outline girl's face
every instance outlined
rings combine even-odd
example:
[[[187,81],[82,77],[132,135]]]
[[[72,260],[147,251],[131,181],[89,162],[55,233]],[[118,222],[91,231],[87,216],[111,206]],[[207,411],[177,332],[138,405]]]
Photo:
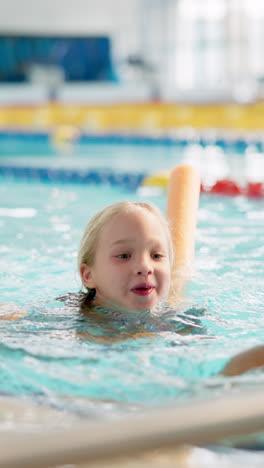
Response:
[[[171,278],[168,246],[166,235],[158,217],[145,209],[139,208],[132,212],[115,215],[112,219],[105,224],[100,233],[93,266],[82,265],[81,272],[83,283],[90,288],[96,288],[96,299],[98,304],[112,307],[117,306],[127,310],[144,310],[152,308],[163,298],[167,295]]]

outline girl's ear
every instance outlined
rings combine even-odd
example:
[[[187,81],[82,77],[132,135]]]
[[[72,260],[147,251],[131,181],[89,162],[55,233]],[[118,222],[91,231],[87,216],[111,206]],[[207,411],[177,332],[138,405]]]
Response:
[[[95,288],[95,283],[93,279],[92,272],[92,268],[88,266],[89,265],[83,263],[80,267],[80,273],[82,280],[83,285],[90,289]]]

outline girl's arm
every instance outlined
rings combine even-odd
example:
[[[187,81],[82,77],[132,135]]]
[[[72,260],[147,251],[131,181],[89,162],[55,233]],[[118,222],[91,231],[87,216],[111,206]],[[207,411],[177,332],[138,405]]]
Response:
[[[228,362],[224,368],[220,373],[221,375],[228,376],[236,376],[244,373],[252,369],[264,366],[264,346],[260,345],[250,349],[235,356]]]
[[[25,316],[25,314],[22,309],[22,308],[13,303],[7,303],[3,304],[0,304],[0,318],[1,320],[12,321],[16,320],[24,316]]]

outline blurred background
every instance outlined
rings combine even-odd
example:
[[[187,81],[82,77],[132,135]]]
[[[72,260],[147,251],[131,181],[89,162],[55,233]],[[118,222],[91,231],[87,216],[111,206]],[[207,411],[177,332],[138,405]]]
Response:
[[[10,154],[10,137],[7,142],[6,132],[42,132],[53,136],[52,144],[75,141],[82,135],[141,135],[159,138],[170,138],[184,131],[183,139],[194,142],[204,136],[207,143],[215,142],[218,137],[229,142],[231,137],[249,143],[258,143],[257,151],[262,150],[264,121],[263,117],[264,71],[263,51],[264,45],[264,3],[260,0],[124,0],[76,0],[74,4],[69,0],[8,0],[0,0],[0,124],[2,143],[6,145],[1,154]]]
[[[264,64],[263,59],[264,31],[264,2],[259,0],[164,0],[77,0],[73,3],[69,0],[8,0],[0,0],[0,77],[1,89],[0,102],[33,102],[56,97],[63,100],[79,99],[83,102],[96,102],[164,100],[168,101],[203,102],[235,101],[241,103],[247,103],[263,97]]]

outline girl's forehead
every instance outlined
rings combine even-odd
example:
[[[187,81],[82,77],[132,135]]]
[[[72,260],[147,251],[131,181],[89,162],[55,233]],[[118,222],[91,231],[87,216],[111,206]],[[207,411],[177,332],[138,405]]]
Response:
[[[149,226],[149,224],[160,226],[161,223],[157,215],[143,208],[135,208],[133,210],[116,214],[113,218],[111,218],[112,225],[118,224],[124,226],[128,223],[129,225],[142,226]]]
[[[130,237],[137,232],[149,234],[154,237],[160,238],[160,240],[166,237],[164,228],[163,224],[157,215],[145,209],[140,208],[126,212],[119,213],[115,215],[109,220],[105,224],[102,228],[99,238],[103,239],[110,240],[110,237],[118,237],[122,238],[123,235],[127,237],[128,236]]]

